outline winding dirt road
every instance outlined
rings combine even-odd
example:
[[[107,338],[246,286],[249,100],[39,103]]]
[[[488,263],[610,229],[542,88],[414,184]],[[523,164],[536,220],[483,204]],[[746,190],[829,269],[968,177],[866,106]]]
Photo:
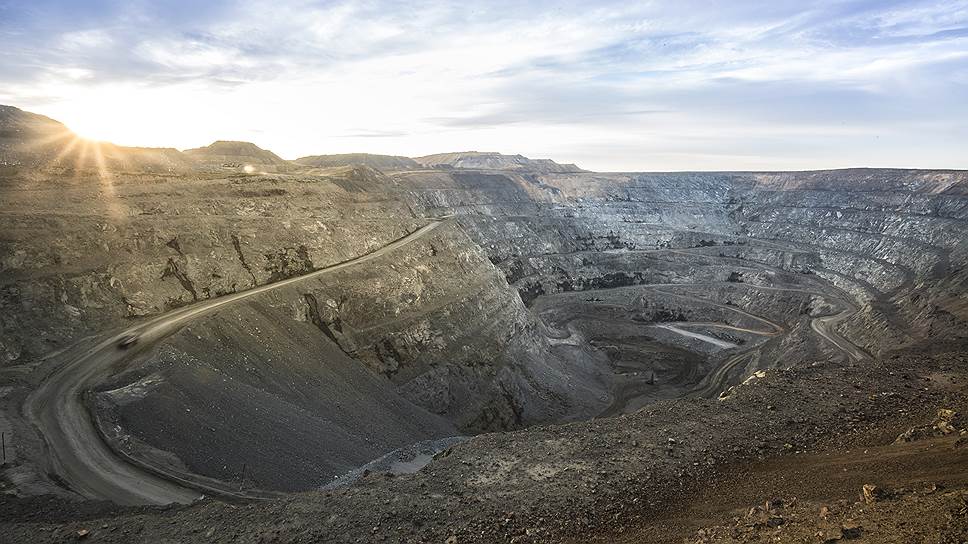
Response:
[[[843,353],[853,362],[863,361],[870,358],[869,354],[836,332],[836,325],[854,315],[857,311],[856,307],[845,298],[837,297],[829,293],[806,289],[757,285],[753,284],[738,284],[752,289],[802,293],[824,297],[834,298],[845,305],[843,310],[833,315],[813,318],[810,323],[811,329]],[[758,347],[730,358],[705,378],[690,394],[707,398],[717,397],[728,388],[728,381],[734,370],[741,363],[747,364],[760,354]],[[775,330],[771,333],[763,331],[757,334],[776,335],[784,330],[782,326],[766,319],[733,307],[689,295],[680,294],[656,289],[656,291],[664,294],[682,297],[743,314],[758,320],[772,327]]]
[[[811,328],[818,334],[826,339],[849,357],[853,362],[857,362],[872,358],[868,353],[851,342],[844,337],[834,332],[836,325],[855,314],[856,310],[849,308],[835,315],[816,318],[811,321]]]
[[[692,396],[706,398],[712,398],[721,396],[723,394],[729,379],[734,370],[742,363],[747,366],[758,358],[760,353],[758,349],[754,349],[736,355],[726,361],[712,372],[694,389],[688,394]]]
[[[734,306],[724,304],[689,294],[670,291],[669,288],[707,286],[714,284],[725,284],[759,290],[790,292],[795,292],[836,299],[844,305],[844,309],[836,314],[813,318],[810,325],[813,331],[844,353],[850,360],[856,362],[871,358],[869,354],[836,332],[836,326],[856,313],[857,309],[847,298],[830,292],[792,287],[767,286],[744,283],[718,282],[704,282],[702,283],[678,283],[644,284],[632,286],[637,289],[645,289],[666,295],[687,299],[700,304],[715,307],[747,317],[765,325],[768,329],[758,330],[718,323],[706,322],[676,322],[654,326],[665,328],[678,333],[684,333],[677,327],[702,326],[718,327],[770,337],[779,335],[786,331],[782,325]],[[729,358],[711,372],[692,390],[687,394],[707,398],[715,398],[728,388],[730,379],[741,364],[745,367],[758,358],[761,352],[758,347],[737,354]],[[611,290],[612,288],[587,290],[585,293]],[[573,316],[566,324],[579,316]],[[614,407],[608,410],[614,413]]]
[[[48,457],[47,470],[80,495],[94,499],[106,499],[124,505],[147,504],[190,503],[200,496],[198,489],[225,495],[226,489],[209,488],[197,482],[178,483],[154,474],[121,459],[102,440],[83,401],[83,393],[106,375],[111,366],[133,356],[135,351],[141,351],[176,331],[188,321],[211,313],[219,308],[268,291],[311,279],[375,259],[417,240],[435,229],[450,217],[435,220],[414,232],[365,255],[306,274],[212,300],[201,302],[164,314],[138,326],[124,330],[101,342],[62,366],[35,390],[25,401],[24,412],[29,420],[39,431],[45,440]],[[124,337],[132,334],[139,335],[139,343],[130,351],[119,350],[117,346]]]
[[[790,292],[796,292],[831,298],[843,302],[846,308],[837,314],[815,318],[810,321],[812,330],[843,352],[853,361],[859,361],[871,358],[868,353],[842,336],[835,332],[835,326],[855,314],[858,310],[847,298],[834,296],[830,293],[805,289],[755,285],[756,284],[735,284],[755,289]],[[763,318],[735,308],[697,297],[665,291],[655,290],[660,293],[687,298],[732,311],[738,312],[772,326],[777,334],[785,330],[779,325]],[[677,284],[685,286],[702,284]]]

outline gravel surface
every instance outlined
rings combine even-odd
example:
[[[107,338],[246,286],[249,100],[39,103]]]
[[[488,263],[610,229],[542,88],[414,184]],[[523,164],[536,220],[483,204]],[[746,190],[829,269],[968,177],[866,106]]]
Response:
[[[646,529],[669,511],[692,503],[699,492],[725,475],[738,474],[737,467],[821,452],[846,452],[857,443],[887,444],[911,426],[930,424],[939,408],[965,411],[965,356],[954,346],[936,346],[933,354],[911,351],[857,365],[821,363],[803,368],[776,370],[737,389],[725,400],[684,399],[659,402],[628,416],[476,436],[445,451],[419,473],[395,476],[373,472],[348,489],[294,495],[278,501],[229,504],[209,499],[190,506],[115,511],[56,503],[23,505],[8,498],[2,528],[9,542],[70,541],[86,530],[85,539],[103,542],[449,542],[548,542],[605,539]],[[638,542],[663,542],[662,535],[641,537]],[[763,482],[762,495],[772,497],[771,483]]]

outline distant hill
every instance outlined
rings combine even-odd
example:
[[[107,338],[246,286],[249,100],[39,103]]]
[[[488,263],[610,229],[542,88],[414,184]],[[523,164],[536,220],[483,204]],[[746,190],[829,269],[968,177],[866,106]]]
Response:
[[[550,159],[533,159],[520,155],[506,155],[495,152],[485,152],[469,151],[437,154],[420,157],[413,159],[418,163],[426,167],[435,168],[446,167],[468,169],[516,170],[525,171],[553,173],[584,172],[574,164],[560,164]]]
[[[192,169],[192,161],[173,148],[132,148],[80,138],[62,123],[44,116],[24,111],[12,106],[0,105],[0,167],[57,168],[69,168],[79,170],[174,171]]]
[[[421,165],[409,157],[360,153],[345,154],[319,155],[299,158],[295,162],[302,165],[320,168],[326,168],[356,165],[360,165],[384,171],[419,169]]]
[[[110,170],[160,172],[184,172],[196,168],[193,161],[175,148],[154,148],[117,146],[110,143],[99,142],[94,145],[98,145],[105,159],[104,166]]]
[[[0,166],[41,166],[49,163],[65,152],[70,153],[67,146],[78,137],[61,123],[44,116],[24,111],[12,106],[0,106]]]
[[[365,179],[372,183],[374,173],[365,169],[390,172],[425,168],[498,170],[545,173],[562,173],[585,172],[573,164],[562,164],[546,159],[531,159],[525,156],[473,151],[430,155],[413,159],[409,157],[360,153],[307,156],[288,162],[277,155],[250,142],[219,140],[207,146],[181,151],[171,148],[139,148],[118,146],[110,143],[82,139],[58,121],[11,106],[0,105],[0,167],[53,168],[159,172],[202,170],[223,170],[253,172],[290,172],[320,169],[320,174],[332,175],[327,169],[350,167],[357,178],[353,183],[360,183]]]
[[[219,140],[205,147],[185,150],[185,154],[203,165],[233,168],[237,167],[241,168],[245,166],[268,167],[274,170],[284,169],[289,163],[272,152],[261,148],[251,142],[233,141],[225,141]]]

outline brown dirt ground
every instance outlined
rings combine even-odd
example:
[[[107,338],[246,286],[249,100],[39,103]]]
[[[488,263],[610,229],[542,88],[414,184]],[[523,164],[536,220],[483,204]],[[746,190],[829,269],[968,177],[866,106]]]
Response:
[[[779,370],[736,390],[726,401],[691,399],[661,401],[631,415],[479,436],[455,446],[418,473],[393,477],[375,473],[344,490],[295,494],[280,500],[235,504],[210,499],[191,506],[122,509],[47,499],[0,498],[0,543],[73,542],[83,530],[88,542],[430,542],[434,543],[505,542],[592,542],[645,543],[696,542],[702,527],[704,542],[816,542],[823,521],[840,527],[853,522],[863,526],[862,542],[961,542],[964,526],[959,490],[968,489],[968,449],[953,449],[954,438],[930,438],[893,446],[894,438],[911,427],[930,424],[941,407],[968,414],[966,361],[962,347],[947,346],[941,353],[914,352],[853,365],[828,364]],[[910,489],[872,506],[854,504],[864,483],[891,489]],[[782,506],[745,518],[751,507],[782,498]],[[771,528],[757,517],[783,517],[784,523]],[[833,511],[826,521],[817,519],[823,504]],[[955,425],[963,430],[968,417]]]
[[[727,476],[712,482],[694,495],[674,504],[640,527],[627,528],[621,533],[584,537],[574,542],[654,543],[763,541],[768,542],[824,542],[816,534],[832,526],[820,518],[820,509],[840,510],[853,519],[844,523],[869,527],[878,513],[856,512],[864,484],[872,484],[898,495],[875,505],[889,521],[880,520],[877,527],[868,529],[860,542],[886,542],[905,525],[908,536],[939,537],[939,520],[948,514],[935,508],[912,516],[925,505],[945,502],[945,492],[956,494],[956,500],[968,492],[968,449],[960,436],[940,437],[911,442],[864,447],[864,442],[883,442],[884,436],[859,439],[851,450],[838,449],[817,454],[788,456],[725,470]],[[792,513],[780,527],[757,527],[747,518],[750,508],[780,499]],[[728,531],[736,524],[744,528],[752,524],[756,534]],[[708,530],[704,540],[696,534],[705,527],[718,528],[718,532]],[[968,516],[962,516],[959,532],[968,528]],[[802,517],[791,524],[790,516]]]

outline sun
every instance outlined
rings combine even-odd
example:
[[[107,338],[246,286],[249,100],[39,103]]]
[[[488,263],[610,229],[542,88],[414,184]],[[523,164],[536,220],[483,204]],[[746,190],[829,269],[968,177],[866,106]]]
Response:
[[[132,98],[132,92],[117,88],[100,88],[98,93],[87,93],[74,100],[54,105],[51,109],[51,113],[68,127],[73,133],[86,140],[124,145],[137,145],[156,132],[152,124],[145,119],[145,115],[137,101]],[[164,113],[155,111],[151,115],[164,115]]]
[[[78,138],[92,142],[115,142],[119,132],[116,126],[112,126],[110,119],[103,115],[92,116],[84,114],[80,114],[75,118],[69,119],[68,124],[70,129]]]

